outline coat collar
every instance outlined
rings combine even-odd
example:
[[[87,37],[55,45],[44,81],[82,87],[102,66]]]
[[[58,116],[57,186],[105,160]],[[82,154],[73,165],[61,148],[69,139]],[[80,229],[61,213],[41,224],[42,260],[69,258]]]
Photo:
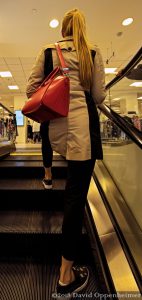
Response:
[[[67,49],[68,51],[68,48],[72,48],[73,51],[75,51],[75,48],[73,42],[73,37],[71,36],[67,36],[58,41],[58,43],[60,43],[61,50],[62,49]],[[49,44],[47,45],[46,45],[42,48],[46,49],[48,48],[55,49],[55,44]]]
[[[65,37],[64,37],[60,40],[58,42],[71,41],[73,41],[73,36],[67,36]]]

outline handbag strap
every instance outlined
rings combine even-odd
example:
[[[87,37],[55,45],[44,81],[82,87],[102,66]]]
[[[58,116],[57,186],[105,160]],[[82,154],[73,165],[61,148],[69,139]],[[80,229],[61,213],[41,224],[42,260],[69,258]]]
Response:
[[[67,66],[63,56],[62,53],[61,49],[58,43],[55,43],[55,45],[58,55],[62,69],[64,75],[68,76],[69,74],[69,70],[68,66]]]

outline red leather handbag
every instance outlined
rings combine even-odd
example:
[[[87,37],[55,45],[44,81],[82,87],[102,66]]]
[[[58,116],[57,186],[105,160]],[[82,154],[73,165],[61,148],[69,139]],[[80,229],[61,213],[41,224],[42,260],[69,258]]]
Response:
[[[47,77],[36,91],[32,96],[29,101],[25,103],[24,107],[22,109],[22,113],[29,118],[40,123],[57,118],[64,117],[68,116],[69,104],[69,99],[70,97],[69,92],[70,88],[69,75],[69,70],[64,60],[59,44],[55,43],[56,48],[59,58],[61,66],[56,67]]]

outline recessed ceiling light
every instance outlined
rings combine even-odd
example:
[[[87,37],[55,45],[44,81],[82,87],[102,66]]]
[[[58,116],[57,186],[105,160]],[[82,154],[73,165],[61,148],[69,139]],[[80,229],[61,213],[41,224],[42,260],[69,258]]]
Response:
[[[124,19],[122,23],[123,26],[127,26],[131,24],[133,22],[133,18],[126,18],[128,19]]]
[[[33,8],[32,11],[33,14],[36,14],[37,13],[37,9],[35,8]]]
[[[60,22],[56,19],[52,19],[54,20],[51,20],[49,24],[51,28],[55,28],[58,27],[59,23]]]
[[[141,97],[136,98],[138,99],[142,99],[142,95]]]
[[[115,98],[111,100],[117,101],[121,99],[122,98]]]
[[[10,71],[2,71],[1,73],[0,71],[0,76],[3,77],[12,77],[12,75]]]
[[[142,82],[135,82],[131,84],[129,85],[131,86],[138,87],[142,87]]]
[[[16,85],[10,85],[7,87],[11,90],[18,90],[20,88]]]
[[[105,68],[105,74],[116,74],[116,69],[118,68]]]

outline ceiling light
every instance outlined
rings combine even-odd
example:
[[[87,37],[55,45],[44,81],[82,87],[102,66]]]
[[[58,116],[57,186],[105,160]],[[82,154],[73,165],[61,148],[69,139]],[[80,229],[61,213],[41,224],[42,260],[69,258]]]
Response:
[[[10,85],[7,87],[11,90],[18,90],[20,88],[16,85]]]
[[[35,8],[33,8],[32,11],[33,14],[36,14],[37,13],[37,9]]]
[[[105,74],[116,74],[117,73],[116,70],[118,68],[105,68]]]
[[[123,26],[127,26],[131,24],[133,22],[133,18],[126,18],[128,19],[124,19],[122,23]]]
[[[3,77],[12,77],[12,75],[10,71],[2,71],[1,73],[0,71],[0,76]]]
[[[121,99],[122,98],[115,98],[111,100],[117,101]]]
[[[142,95],[141,97],[136,98],[138,99],[142,99]]]
[[[52,19],[54,20],[51,20],[49,24],[51,28],[55,28],[59,25],[59,21],[56,19]]]
[[[129,86],[142,87],[142,82],[135,82],[130,85]]]

